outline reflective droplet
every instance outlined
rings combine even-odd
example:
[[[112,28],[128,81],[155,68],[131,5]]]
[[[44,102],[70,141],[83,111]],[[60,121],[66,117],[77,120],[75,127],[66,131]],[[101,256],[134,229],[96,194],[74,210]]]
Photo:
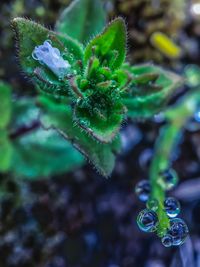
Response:
[[[143,180],[141,181],[136,184],[135,191],[136,194],[139,199],[140,200],[144,202],[145,202],[149,199],[150,191],[150,184],[148,180]]]
[[[173,239],[171,235],[167,234],[161,239],[163,240],[161,240],[163,245],[166,247],[171,247],[173,244]]]
[[[200,121],[200,110],[199,110],[195,112],[194,117],[195,121],[199,123]]]
[[[184,71],[186,79],[187,84],[191,87],[199,86],[200,82],[200,68],[196,65],[187,65]]]
[[[35,53],[35,49],[32,53],[32,57],[34,60],[38,60],[37,54]]]
[[[163,189],[168,190],[170,190],[176,186],[178,182],[178,178],[177,173],[172,169],[168,169],[170,170],[166,170],[161,173],[161,179],[160,183],[163,188]]]
[[[169,197],[164,201],[164,205],[167,215],[171,218],[173,218],[177,216],[180,212],[180,205],[178,201],[174,198],[173,197]]]
[[[82,119],[81,121],[80,119],[80,124],[85,127],[89,127],[90,126],[90,122]]]
[[[194,114],[193,118],[190,119],[185,126],[186,129],[191,132],[195,132],[200,130],[200,124],[197,120],[197,118]]]
[[[159,114],[154,115],[154,121],[157,123],[163,123],[165,120],[165,115],[163,113],[159,113]]]
[[[157,215],[154,211],[147,209],[143,209],[139,214],[137,218],[137,223],[140,229],[145,232],[152,232],[156,231],[156,230],[158,223],[158,219]]]
[[[147,208],[151,210],[156,211],[158,210],[158,205],[159,207],[158,201],[156,199],[152,199],[148,201],[147,204]]]
[[[178,218],[175,218],[170,220],[170,229],[168,230],[168,234],[171,235],[173,242],[173,246],[178,246],[183,244],[187,237],[189,232],[188,228],[186,224],[182,219]]]

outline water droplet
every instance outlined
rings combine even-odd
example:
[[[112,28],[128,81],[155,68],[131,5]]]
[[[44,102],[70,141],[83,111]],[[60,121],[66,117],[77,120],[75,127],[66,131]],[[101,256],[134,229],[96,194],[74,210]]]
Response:
[[[82,119],[81,121],[80,119],[80,124],[85,127],[89,127],[90,126],[90,122],[87,120]]]
[[[177,216],[180,212],[180,205],[178,201],[174,198],[173,197],[169,197],[164,201],[164,205],[167,215],[171,218],[173,218]]]
[[[194,117],[195,121],[199,123],[200,121],[200,110],[199,110],[195,112]]]
[[[37,54],[35,53],[35,49],[32,53],[32,57],[34,60],[38,60]]]
[[[135,191],[136,194],[139,199],[140,200],[144,202],[145,202],[149,199],[150,191],[150,184],[148,180],[143,180],[141,181],[136,184]]]
[[[156,211],[158,210],[158,205],[159,207],[158,201],[156,199],[152,199],[148,201],[147,204],[147,208],[151,210]]]
[[[165,117],[163,113],[159,113],[159,114],[154,115],[154,120],[157,124],[158,122],[159,124],[164,122],[165,121]]]
[[[178,182],[178,177],[176,172],[172,169],[168,170],[166,170],[161,173],[161,181],[160,183],[163,188],[163,189],[168,190],[170,190],[176,186]]]
[[[88,97],[92,95],[94,91],[90,89],[87,89],[85,92],[85,96]]]
[[[52,41],[49,39],[48,39],[44,42],[50,43],[48,44],[52,45]]]
[[[178,246],[183,244],[187,237],[189,232],[188,228],[186,224],[182,219],[178,218],[175,218],[170,220],[170,229],[168,230],[168,234],[172,237],[173,243],[172,245],[174,246]]]
[[[157,215],[154,211],[147,209],[143,209],[139,214],[137,218],[137,223],[140,229],[145,232],[152,232],[156,231],[156,230],[158,223],[158,219]]]
[[[161,240],[163,245],[166,247],[171,247],[173,244],[173,239],[171,235],[167,234],[161,239],[163,240]]]

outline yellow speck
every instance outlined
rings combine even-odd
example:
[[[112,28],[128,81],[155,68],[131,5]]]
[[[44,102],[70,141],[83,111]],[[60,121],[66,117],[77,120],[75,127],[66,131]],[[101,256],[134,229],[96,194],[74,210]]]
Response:
[[[151,39],[150,40],[152,45],[161,52],[161,53],[170,58],[179,58],[181,55],[181,48],[172,41],[168,36],[163,33],[159,32],[155,32],[151,35]]]

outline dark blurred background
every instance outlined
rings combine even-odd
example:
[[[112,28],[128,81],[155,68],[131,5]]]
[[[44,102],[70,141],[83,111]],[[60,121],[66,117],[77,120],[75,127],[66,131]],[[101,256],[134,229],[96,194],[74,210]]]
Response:
[[[46,180],[30,181],[15,181],[7,176],[1,176],[0,184],[5,191],[0,199],[0,266],[5,267],[172,267],[184,266],[191,267],[200,267],[200,135],[200,124],[193,120],[188,122],[173,166],[178,173],[180,178],[179,186],[170,194],[177,197],[182,205],[181,216],[187,223],[190,230],[190,237],[181,248],[165,248],[154,234],[144,234],[138,228],[136,222],[137,213],[144,207],[135,196],[134,191],[135,184],[142,179],[148,179],[149,164],[152,158],[154,145],[160,127],[164,122],[157,116],[145,123],[135,123],[127,120],[122,129],[123,151],[117,160],[116,167],[111,177],[107,179],[100,176],[88,165],[59,177],[50,177]],[[129,42],[128,59],[133,63],[141,63],[152,61],[160,64],[169,69],[181,72],[188,64],[195,64],[200,65],[200,1],[178,0],[124,0],[108,1],[104,0],[104,6],[111,18],[119,15],[125,17],[128,27]],[[21,73],[17,61],[14,37],[10,22],[13,17],[22,16],[34,20],[52,28],[59,14],[70,1],[66,0],[1,0],[0,5],[0,79],[11,83],[16,95],[34,94],[33,86]],[[154,32],[162,32],[182,50],[181,56],[177,58],[172,58],[159,50],[152,44],[151,37]]]

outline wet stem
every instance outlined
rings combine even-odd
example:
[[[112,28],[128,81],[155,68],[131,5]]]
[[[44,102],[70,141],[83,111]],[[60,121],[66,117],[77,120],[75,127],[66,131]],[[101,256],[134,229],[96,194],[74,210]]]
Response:
[[[189,118],[193,116],[196,110],[200,103],[200,94],[197,90],[193,90],[187,94],[174,107],[167,109],[164,115],[168,123],[162,127],[159,134],[155,147],[154,155],[151,163],[150,170],[150,174],[151,194],[150,199],[158,201],[158,208],[156,212],[159,220],[159,225],[157,230],[157,234],[161,237],[165,235],[167,230],[169,227],[169,219],[164,209],[164,202],[166,195],[166,191],[162,184],[160,183],[161,179],[161,172],[171,167],[172,157],[173,150],[175,151],[181,136],[183,129]]]

